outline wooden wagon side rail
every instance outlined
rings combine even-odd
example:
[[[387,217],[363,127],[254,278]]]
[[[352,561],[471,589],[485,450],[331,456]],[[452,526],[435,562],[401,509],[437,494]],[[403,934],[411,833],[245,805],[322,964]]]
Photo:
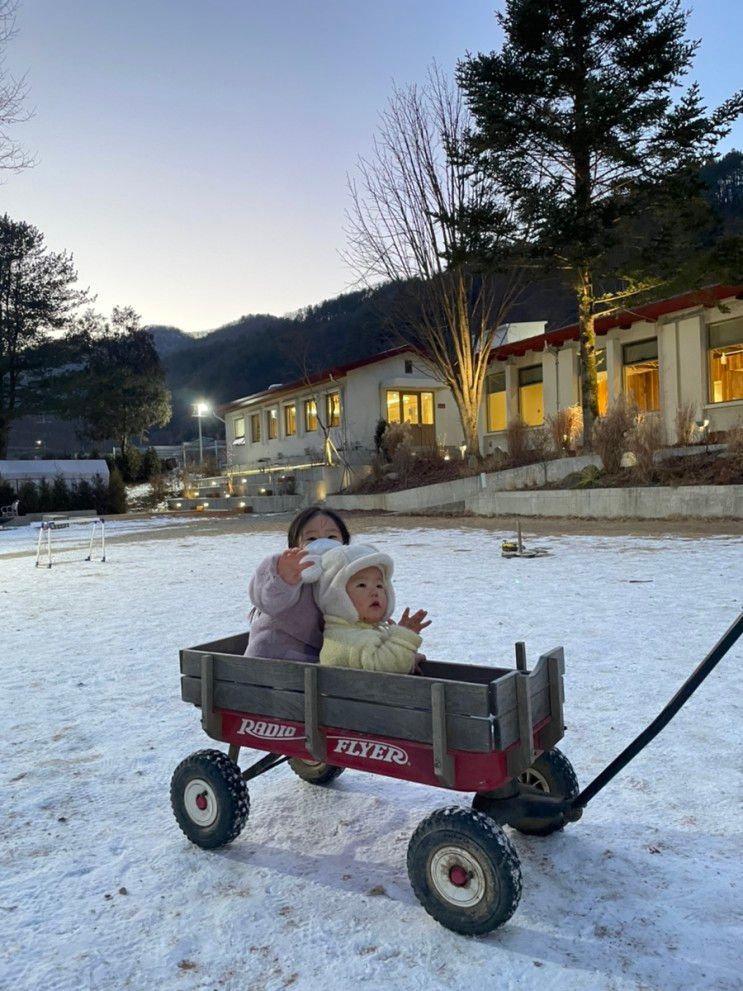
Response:
[[[516,777],[534,761],[536,744],[540,750],[549,749],[563,736],[563,650],[557,647],[540,658],[532,671],[425,661],[425,677],[329,668],[297,661],[249,658],[230,653],[247,645],[246,633],[181,651],[182,699],[202,707],[202,727],[211,738],[222,740],[221,711],[252,713],[304,724],[307,750],[318,760],[326,760],[325,728],[333,727],[431,745],[436,776],[447,785],[453,780],[452,751],[483,753],[505,750],[509,774]]]

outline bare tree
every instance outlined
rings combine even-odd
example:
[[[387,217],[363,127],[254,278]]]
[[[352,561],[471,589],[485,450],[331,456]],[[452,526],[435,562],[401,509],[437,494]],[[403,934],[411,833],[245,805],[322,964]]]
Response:
[[[471,263],[480,247],[469,239],[461,220],[484,209],[500,211],[501,225],[489,242],[490,256],[507,258],[514,229],[508,212],[482,174],[465,159],[464,150],[470,119],[460,94],[434,65],[424,87],[395,88],[382,117],[371,157],[359,159],[356,178],[348,179],[352,204],[347,215],[348,248],[344,257],[363,284],[370,285],[389,280],[398,286],[400,306],[395,315],[397,335],[416,348],[433,373],[451,389],[457,406],[469,455],[479,455],[478,418],[486,371],[495,336],[523,285],[521,270],[505,263],[501,271],[485,270]]]
[[[28,89],[25,77],[16,80],[5,68],[5,52],[8,43],[16,33],[15,16],[17,5],[16,0],[0,0],[0,170],[9,171],[19,171],[34,164],[33,158],[27,154],[19,144],[10,138],[7,132],[9,127],[27,120],[33,115],[23,108]]]

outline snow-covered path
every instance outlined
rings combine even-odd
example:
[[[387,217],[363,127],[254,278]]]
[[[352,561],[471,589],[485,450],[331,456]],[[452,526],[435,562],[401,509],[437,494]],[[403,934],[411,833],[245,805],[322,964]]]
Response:
[[[481,940],[465,939],[438,927],[417,904],[404,869],[407,843],[418,822],[433,809],[470,797],[348,771],[328,790],[304,785],[284,766],[250,783],[251,815],[245,831],[231,846],[211,854],[190,845],[173,822],[168,795],[170,775],[183,756],[212,744],[201,732],[197,710],[179,701],[178,649],[245,629],[247,576],[262,557],[282,545],[280,535],[194,536],[185,530],[169,539],[112,544],[105,565],[68,551],[51,570],[33,568],[33,558],[10,556],[0,532],[0,624],[3,645],[0,856],[0,988],[273,991],[346,991],[356,985],[371,989],[646,989],[740,989],[741,835],[741,641],[660,737],[589,806],[582,821],[545,840],[510,833],[522,862],[524,893],[519,909],[505,928]],[[500,558],[500,534],[453,527],[449,530],[380,528],[374,542],[395,556],[398,604],[429,608],[433,622],[423,645],[430,658],[511,664],[514,641],[524,639],[531,659],[558,643],[566,647],[566,737],[562,744],[583,784],[592,779],[655,715],[743,607],[743,540],[572,536],[540,540],[554,555],[530,561]]]

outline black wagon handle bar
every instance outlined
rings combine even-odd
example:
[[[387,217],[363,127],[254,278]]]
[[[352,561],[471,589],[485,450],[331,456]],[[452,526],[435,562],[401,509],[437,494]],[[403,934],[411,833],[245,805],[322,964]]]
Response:
[[[739,616],[653,721],[584,789],[571,801],[570,808],[581,809],[611,780],[660,733],[711,672],[716,665],[728,652],[743,633],[743,611]]]

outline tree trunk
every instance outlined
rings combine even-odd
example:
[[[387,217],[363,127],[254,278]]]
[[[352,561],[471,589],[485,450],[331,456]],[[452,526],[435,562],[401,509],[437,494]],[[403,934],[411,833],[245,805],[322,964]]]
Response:
[[[585,268],[580,271],[576,290],[578,301],[581,385],[582,395],[583,430],[583,446],[586,451],[592,451],[593,424],[598,417],[598,399],[595,342],[595,334],[593,306],[593,292],[591,272]]]

